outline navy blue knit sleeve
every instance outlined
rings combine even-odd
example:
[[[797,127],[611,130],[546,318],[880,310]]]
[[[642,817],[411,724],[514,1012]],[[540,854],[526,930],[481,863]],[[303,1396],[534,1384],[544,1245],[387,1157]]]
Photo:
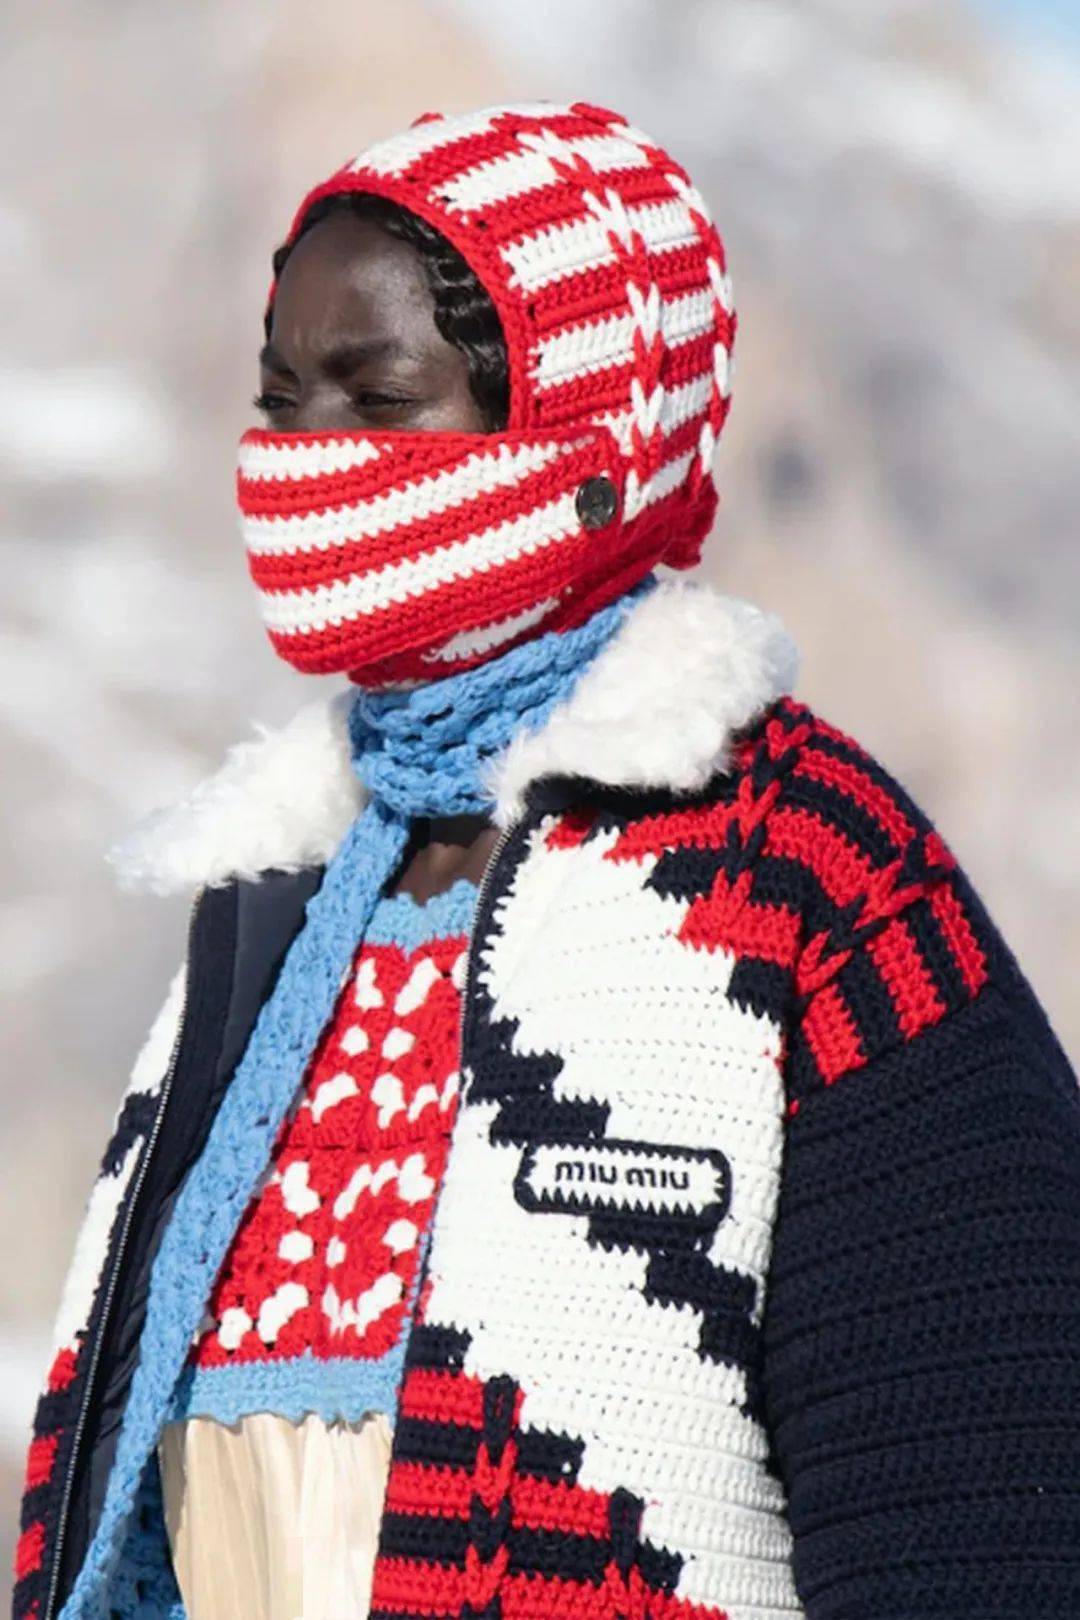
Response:
[[[1080,1615],[1080,1090],[1035,996],[985,909],[929,822],[881,769],[843,736],[819,725],[805,750],[770,834],[771,854],[801,874],[803,931],[787,1057],[788,1110],[780,1195],[763,1324],[765,1409],[776,1466],[787,1488],[797,1588],[808,1620],[1059,1620]]]

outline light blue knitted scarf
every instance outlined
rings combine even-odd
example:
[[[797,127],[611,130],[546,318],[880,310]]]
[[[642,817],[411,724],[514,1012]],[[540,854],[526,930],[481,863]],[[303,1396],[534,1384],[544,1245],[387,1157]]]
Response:
[[[465,673],[407,691],[373,694],[358,689],[350,715],[353,764],[371,796],[329,863],[281,967],[273,992],[262,1006],[202,1153],[178,1196],[153,1267],[139,1353],[97,1529],[60,1620],[95,1620],[106,1612],[135,1500],[217,1272],[267,1162],[282,1119],[304,1076],[309,1056],[329,1019],[376,902],[405,854],[411,817],[483,812],[489,805],[482,772],[520,730],[539,727],[616,630],[632,603],[656,583],[651,575],[576,629],[541,636]]]

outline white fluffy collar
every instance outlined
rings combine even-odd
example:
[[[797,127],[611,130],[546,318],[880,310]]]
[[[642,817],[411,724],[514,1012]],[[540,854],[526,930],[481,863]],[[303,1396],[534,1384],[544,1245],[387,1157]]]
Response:
[[[505,827],[520,814],[526,785],[545,774],[580,775],[607,784],[694,791],[726,764],[731,736],[794,684],[798,652],[777,618],[696,582],[667,579],[632,608],[615,635],[540,730],[518,735],[490,772],[497,822]],[[346,716],[355,689],[348,687],[304,706],[277,732],[257,724],[258,737],[232,746],[220,767],[183,799],[143,820],[108,854],[123,886],[167,894],[236,877],[251,878],[268,868],[293,870],[327,861],[363,803],[363,791],[350,763]]]

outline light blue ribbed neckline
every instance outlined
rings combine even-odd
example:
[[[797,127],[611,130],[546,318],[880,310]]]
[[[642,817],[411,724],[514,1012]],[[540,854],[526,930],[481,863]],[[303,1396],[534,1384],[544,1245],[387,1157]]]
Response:
[[[372,1412],[385,1414],[393,1427],[397,1388],[401,1379],[405,1345],[403,1335],[382,1357],[316,1357],[310,1349],[297,1356],[272,1360],[238,1362],[215,1367],[186,1367],[176,1386],[167,1420],[183,1422],[200,1415],[228,1425],[256,1412],[268,1412],[296,1423],[313,1413],[327,1423],[339,1420],[354,1423]],[[411,1289],[405,1324],[411,1321],[415,1289]]]
[[[382,896],[374,908],[365,936],[365,943],[396,945],[409,952],[430,941],[455,937],[469,932],[477,898],[477,886],[470,878],[457,878],[447,889],[422,901],[406,892]]]

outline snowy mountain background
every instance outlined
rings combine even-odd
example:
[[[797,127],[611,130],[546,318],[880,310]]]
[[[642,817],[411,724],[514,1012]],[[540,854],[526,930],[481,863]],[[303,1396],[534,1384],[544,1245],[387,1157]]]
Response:
[[[727,242],[740,314],[734,406],[720,459],[725,502],[705,567],[717,583],[780,611],[804,649],[804,695],[876,750],[927,807],[978,883],[1076,1057],[1080,1049],[1080,257],[1080,59],[1060,25],[1032,31],[1033,12],[990,23],[1007,5],[878,0],[552,0],[527,8],[506,0],[276,0],[148,6],[92,0],[10,0],[0,23],[0,82],[11,135],[0,153],[0,524],[5,586],[0,662],[4,837],[0,931],[4,1230],[18,1235],[0,1279],[0,1514],[10,1531],[29,1410],[72,1237],[127,1067],[181,949],[185,905],[118,895],[102,852],[139,814],[190,786],[256,720],[280,722],[312,688],[275,661],[263,637],[236,532],[231,489],[234,440],[248,419],[270,252],[311,180],[420,111],[536,94],[616,105],[675,149],[708,194]]]

